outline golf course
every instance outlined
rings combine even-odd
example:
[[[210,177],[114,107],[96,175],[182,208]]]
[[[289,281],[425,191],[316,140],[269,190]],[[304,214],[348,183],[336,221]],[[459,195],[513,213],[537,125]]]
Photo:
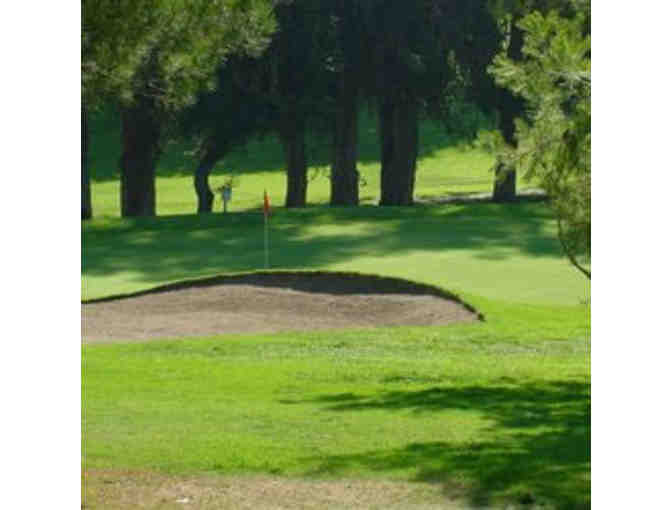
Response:
[[[292,210],[274,206],[269,221],[270,271],[264,272],[264,216],[260,210],[264,188],[272,198],[283,196],[281,160],[275,170],[241,172],[229,213],[187,214],[194,201],[188,175],[167,175],[159,180],[158,209],[167,213],[154,218],[120,219],[104,208],[113,199],[115,182],[104,176],[93,183],[94,202],[100,196],[102,215],[82,225],[82,301],[136,294],[164,285],[225,275],[321,272],[373,275],[433,286],[459,299],[482,315],[482,320],[439,326],[402,326],[252,334],[222,334],[192,338],[164,337],[145,342],[121,338],[83,345],[82,417],[84,497],[95,508],[122,508],[129,498],[143,500],[148,508],[178,508],[182,497],[199,508],[253,508],[285,501],[283,508],[337,508],[349,497],[366,500],[365,508],[471,508],[537,504],[547,508],[587,508],[589,504],[590,371],[589,283],[563,256],[546,203],[419,204],[412,208],[330,207],[323,203],[327,185],[311,184],[312,206]],[[488,156],[473,149],[457,149],[446,139],[446,146],[419,160],[418,188],[437,189],[436,200],[447,196],[463,170],[453,157],[475,167],[475,173],[490,177]],[[251,299],[247,306],[263,322],[268,311]],[[179,153],[167,156],[168,165],[180,157]]]
[[[81,509],[322,510],[589,510],[591,504],[591,3],[587,0],[492,1],[408,0],[82,0],[81,19],[81,287],[81,317]]]

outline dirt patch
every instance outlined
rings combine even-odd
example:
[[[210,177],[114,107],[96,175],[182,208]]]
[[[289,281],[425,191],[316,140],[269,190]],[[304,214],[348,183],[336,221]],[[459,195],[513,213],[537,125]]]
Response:
[[[459,204],[494,203],[492,192],[476,193],[455,193],[445,196],[418,197],[415,201],[421,204]],[[548,201],[548,195],[544,190],[538,189],[525,189],[523,190],[518,190],[512,202],[519,203],[541,202]]]
[[[87,471],[83,474],[82,487],[82,509],[170,509],[231,510],[364,509],[463,510],[470,507],[451,497],[447,497],[437,485],[402,482],[363,480],[304,480],[262,477],[222,477],[213,476],[183,477],[160,475],[156,473],[107,471]]]
[[[290,331],[362,328],[381,326],[424,326],[476,321],[480,317],[472,308],[439,289],[396,279],[340,273],[256,273],[247,275],[215,278],[166,286],[131,296],[89,302],[82,305],[82,335],[85,342],[140,341],[153,339],[210,336],[232,333],[266,333]]]

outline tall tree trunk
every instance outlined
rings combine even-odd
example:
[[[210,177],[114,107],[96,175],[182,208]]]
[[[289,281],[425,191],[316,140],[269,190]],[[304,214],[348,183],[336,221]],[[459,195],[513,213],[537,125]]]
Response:
[[[283,129],[280,135],[283,144],[285,155],[287,174],[287,190],[286,194],[285,207],[289,208],[296,207],[303,207],[306,205],[307,191],[307,163],[305,151],[305,128],[302,122],[297,121],[291,123]]]
[[[516,170],[502,162],[498,162],[495,168],[495,179],[493,193],[493,201],[499,203],[512,202],[516,200],[516,183],[517,177]]]
[[[211,213],[213,208],[214,195],[209,185],[209,176],[218,159],[214,151],[206,149],[201,158],[198,166],[195,172],[194,179],[194,186],[198,202],[197,213]]]
[[[160,139],[161,133],[160,126],[148,101],[140,100],[139,104],[121,110],[122,130],[122,155],[120,164],[121,170],[121,212],[123,217],[152,216],[156,215],[155,198],[155,168],[160,156]]]
[[[330,204],[335,206],[344,205],[355,206],[359,204],[359,175],[357,169],[357,140],[358,136],[357,121],[357,102],[356,95],[344,92],[341,97],[340,108],[336,115],[332,143],[331,186],[331,193]]]
[[[334,206],[355,206],[359,204],[359,175],[357,170],[358,112],[357,70],[354,62],[360,49],[352,36],[348,32],[346,28],[356,22],[353,1],[341,1],[338,6],[341,15],[340,42],[343,54],[344,64],[339,78],[338,97],[338,105],[334,120],[332,140],[331,186],[330,204]]]
[[[92,211],[89,168],[88,167],[88,159],[89,139],[87,111],[84,103],[82,101],[81,116],[81,175],[82,179],[81,198],[81,220],[92,219]]]
[[[414,101],[397,101],[385,97],[379,105],[379,131],[381,142],[381,193],[380,206],[408,206],[413,205],[413,198],[418,147],[418,108]]]
[[[514,119],[524,113],[524,101],[519,97],[514,95],[507,89],[499,88],[499,127],[506,144],[516,147]],[[516,200],[516,170],[498,162],[495,171],[495,179],[493,193],[493,202],[511,202]],[[522,58],[522,48],[524,41],[524,35],[521,29],[517,27],[517,20],[513,20],[511,28],[511,38],[507,52],[507,56],[516,62]]]

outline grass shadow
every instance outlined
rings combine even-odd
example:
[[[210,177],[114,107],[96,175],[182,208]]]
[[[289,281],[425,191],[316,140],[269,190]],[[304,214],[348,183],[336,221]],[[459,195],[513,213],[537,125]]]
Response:
[[[563,257],[557,242],[551,233],[545,231],[546,217],[538,204],[520,204],[515,206],[478,205],[472,206],[433,206],[410,208],[319,208],[296,211],[278,211],[272,221],[271,238],[274,268],[293,269],[318,269],[358,257],[397,256],[416,250],[443,252],[470,250],[476,257],[491,260],[504,260],[516,252],[532,256]],[[255,213],[234,213],[230,214],[156,218],[86,224],[83,228],[82,274],[99,276],[125,272],[137,273],[144,281],[161,282],[226,272],[242,272],[264,267],[263,216]]]
[[[502,498],[527,506],[532,504],[564,510],[590,508],[590,387],[588,383],[558,381],[540,384],[531,384],[459,387],[436,387],[424,390],[384,392],[372,397],[363,397],[352,394],[325,395],[310,401],[323,404],[322,412],[348,413],[382,409],[389,411],[409,410],[416,413],[434,413],[446,410],[466,410],[479,412],[492,423],[484,440],[465,445],[446,442],[408,443],[405,447],[307,459],[320,465],[309,474],[318,476],[337,475],[359,466],[382,473],[411,468],[415,469],[415,480],[443,484],[447,494],[452,495],[459,492],[477,506],[489,505]],[[465,480],[462,488],[455,480]]]

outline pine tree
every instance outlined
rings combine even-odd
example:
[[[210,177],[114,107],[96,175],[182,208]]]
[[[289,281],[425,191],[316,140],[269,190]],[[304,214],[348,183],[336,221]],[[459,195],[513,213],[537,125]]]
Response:
[[[423,113],[432,115],[436,108],[445,98],[448,88],[458,83],[476,83],[474,78],[482,74],[489,57],[494,55],[499,44],[497,28],[486,1],[457,2],[449,0],[430,0],[419,2],[370,0],[362,3],[366,6],[363,17],[368,23],[362,49],[368,53],[366,68],[371,69],[366,81],[365,94],[373,99],[378,110],[381,151],[381,205],[412,205],[419,140],[418,119]]]
[[[85,0],[83,4],[83,99],[114,101],[121,109],[123,153],[120,162],[122,181],[122,216],[155,215],[154,171],[165,139],[166,129],[176,112],[192,102],[200,89],[213,86],[215,69],[231,54],[259,54],[265,47],[274,28],[271,5],[268,0],[197,0],[163,1]]]
[[[590,44],[590,3],[586,1],[574,1],[575,15],[569,18],[554,10],[545,15],[536,11],[524,17],[518,25],[524,36],[521,60],[513,60],[502,54],[495,59],[492,72],[498,83],[525,100],[530,112],[527,119],[516,119],[514,148],[500,140],[500,150],[505,163],[524,170],[526,178],[536,178],[549,194],[557,223],[559,240],[568,258],[586,277],[590,279],[591,213],[590,186],[591,109]]]

